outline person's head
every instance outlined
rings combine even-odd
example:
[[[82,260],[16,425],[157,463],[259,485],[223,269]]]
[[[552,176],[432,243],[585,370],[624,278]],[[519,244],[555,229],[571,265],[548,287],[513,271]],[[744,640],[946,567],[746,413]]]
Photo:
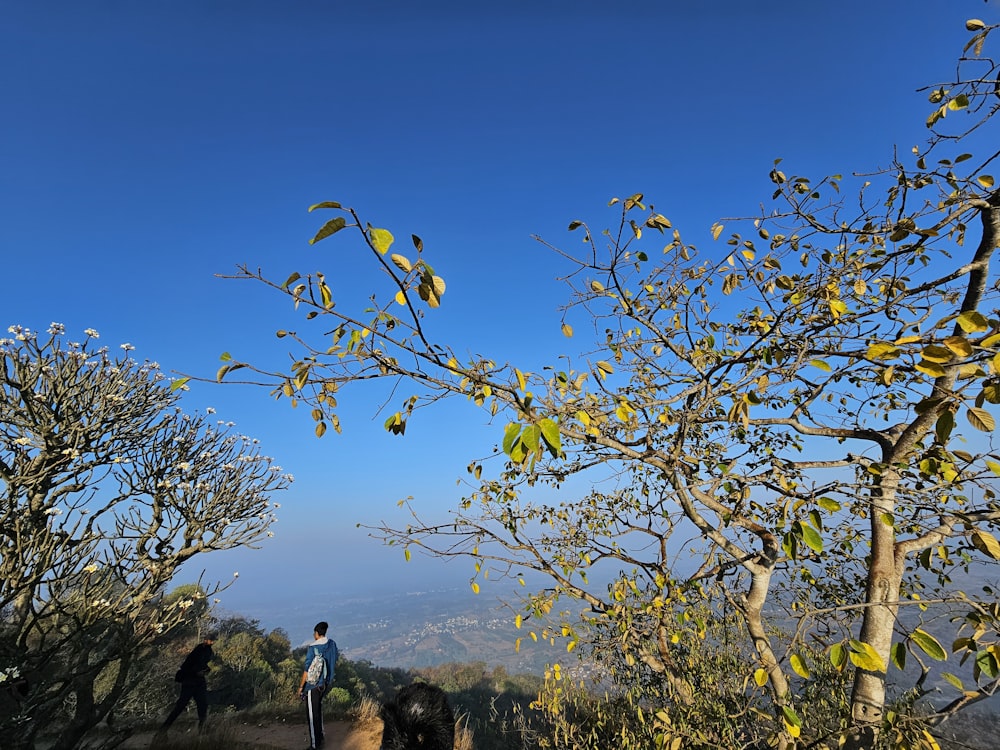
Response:
[[[328,628],[328,622],[322,621],[315,625],[314,630],[314,634],[318,637],[322,637],[326,635]]]
[[[216,631],[211,631],[206,633],[203,639],[203,641],[211,645],[213,643],[218,639],[218,635]]]

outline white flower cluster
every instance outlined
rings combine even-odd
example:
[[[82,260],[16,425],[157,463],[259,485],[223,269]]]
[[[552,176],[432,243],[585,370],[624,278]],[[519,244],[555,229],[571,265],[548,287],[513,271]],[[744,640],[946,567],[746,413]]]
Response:
[[[7,667],[0,670],[0,684],[5,682],[14,680],[20,677],[20,671],[16,666]]]

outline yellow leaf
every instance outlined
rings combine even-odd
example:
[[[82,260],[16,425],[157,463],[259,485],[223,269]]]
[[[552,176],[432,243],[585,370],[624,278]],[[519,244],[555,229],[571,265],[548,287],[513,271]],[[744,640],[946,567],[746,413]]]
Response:
[[[809,361],[811,365],[825,372],[832,372],[831,366],[827,362],[817,359]]]
[[[568,338],[573,336],[573,327],[566,323],[563,323],[561,327],[562,332],[564,336]]]
[[[976,530],[972,532],[971,538],[974,546],[988,556],[996,560],[1000,560],[1000,544],[994,536],[988,532],[981,530]]]
[[[958,316],[957,322],[962,329],[967,333],[983,332],[987,330],[989,326],[988,321],[981,313],[974,311],[964,312]]]
[[[717,240],[721,234],[723,230],[723,225],[719,223],[712,224],[711,231],[713,240]]]
[[[797,654],[793,654],[790,658],[790,661],[793,671],[801,677],[808,679],[810,676],[810,672],[801,656]]]
[[[398,254],[393,254],[389,257],[397,267],[405,273],[409,273],[412,269],[412,266],[410,262],[405,256]]]
[[[924,360],[922,360],[915,365],[915,369],[918,371],[935,378],[944,376],[945,370],[940,365]]]
[[[518,385],[519,389],[523,391],[526,389],[526,380],[524,374],[518,369],[514,370]]]
[[[887,670],[884,662],[872,646],[868,643],[856,640],[851,640],[849,657],[852,663],[857,667],[866,671],[883,673]]]
[[[866,357],[870,359],[878,359],[894,357],[899,353],[899,349],[892,344],[881,342],[877,342],[869,346]]]
[[[515,619],[515,627],[519,630],[522,626],[522,615],[518,614]]]
[[[994,430],[995,426],[995,421],[992,415],[984,409],[976,407],[970,407],[967,412],[967,418],[970,424],[978,430],[985,432],[990,432]]]
[[[388,250],[394,241],[394,237],[389,231],[384,229],[372,228],[370,231],[370,238],[372,245],[380,254],[384,255]]]
[[[411,552],[409,548],[405,548],[404,551],[404,558],[408,563],[411,559]]]
[[[952,352],[956,355],[962,357],[967,357],[972,355],[973,349],[970,343],[963,336],[952,336],[945,339],[942,343]]]
[[[994,178],[989,175],[981,175],[977,177],[977,181],[984,187],[989,188],[993,187],[994,183]]]
[[[926,362],[943,363],[951,361],[955,355],[947,348],[935,345],[929,345],[921,351],[921,356]]]
[[[471,584],[471,586],[473,593],[478,595],[479,591],[480,593],[480,588],[477,582],[473,581]]]
[[[406,294],[405,296],[402,290],[398,290],[395,296],[395,301],[400,305],[406,306],[407,302]]]
[[[754,673],[754,681],[758,687],[763,687],[767,683],[768,679],[766,670],[762,668],[757,668]]]

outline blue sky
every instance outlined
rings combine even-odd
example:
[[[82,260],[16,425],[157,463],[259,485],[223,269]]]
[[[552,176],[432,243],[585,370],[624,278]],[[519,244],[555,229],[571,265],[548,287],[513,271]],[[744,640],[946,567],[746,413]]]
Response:
[[[6,285],[0,300],[0,323],[40,329],[57,320],[74,333],[93,326],[110,346],[127,341],[166,369],[211,376],[225,350],[242,359],[277,357],[276,328],[299,326],[284,301],[246,283],[218,279],[244,262],[282,281],[290,272],[323,270],[345,294],[372,282],[349,242],[307,243],[325,217],[305,212],[319,200],[339,200],[400,237],[418,233],[449,290],[433,324],[458,347],[538,366],[568,344],[559,334],[560,264],[531,234],[565,245],[569,220],[612,221],[607,199],[642,192],[695,244],[709,245],[709,227],[718,218],[752,214],[771,195],[767,175],[776,157],[788,173],[820,175],[886,166],[896,144],[903,154],[925,138],[926,99],[914,89],[947,78],[965,40],[964,19],[1000,20],[997,0],[938,0],[718,2],[340,2],[183,0],[161,3],[8,0],[0,9],[0,255]],[[261,442],[298,481],[285,496],[276,538],[259,552],[206,559],[211,575],[242,574],[224,602],[236,611],[271,595],[302,596],[320,568],[324,579],[389,589],[445,580],[464,586],[471,570],[424,561],[410,563],[366,538],[354,525],[401,518],[395,501],[410,495],[432,513],[454,505],[467,462],[486,453],[501,431],[461,404],[423,414],[403,440],[384,435],[376,394],[363,392],[341,412],[346,434],[314,439],[310,418],[252,388],[197,385],[184,398],[189,409],[211,406]]]

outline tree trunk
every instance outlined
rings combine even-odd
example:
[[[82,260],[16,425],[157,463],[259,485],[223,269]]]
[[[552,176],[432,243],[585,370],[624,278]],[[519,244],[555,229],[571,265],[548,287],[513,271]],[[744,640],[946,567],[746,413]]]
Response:
[[[902,560],[897,560],[893,522],[898,474],[887,461],[877,487],[873,488],[872,499],[870,504],[871,552],[865,598],[866,606],[858,639],[872,647],[882,660],[884,668],[888,666],[903,570]],[[884,716],[886,692],[886,671],[871,671],[857,668],[855,674],[851,698],[851,716],[853,727],[847,738],[844,750],[870,750],[875,746]]]

